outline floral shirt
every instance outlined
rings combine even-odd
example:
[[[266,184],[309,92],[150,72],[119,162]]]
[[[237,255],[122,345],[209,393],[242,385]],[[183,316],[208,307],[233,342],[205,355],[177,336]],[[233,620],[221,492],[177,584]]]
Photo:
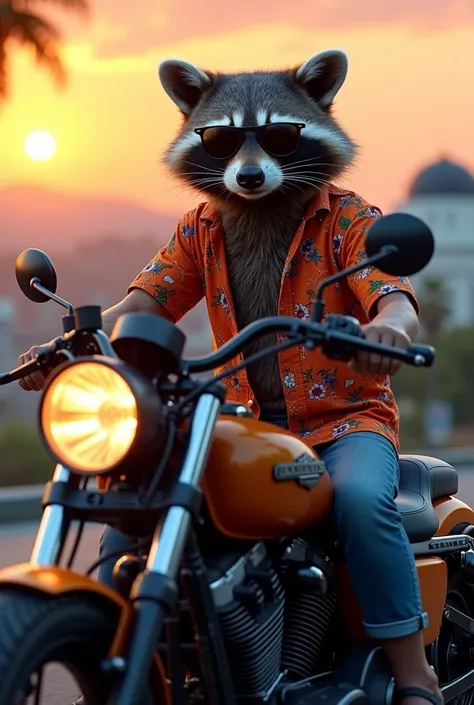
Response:
[[[282,351],[278,356],[290,430],[312,446],[331,441],[347,433],[358,431],[372,431],[387,437],[398,448],[399,415],[388,377],[354,374],[346,363],[329,360],[318,349],[310,350],[301,345]],[[140,288],[152,295],[177,322],[205,296],[207,302],[215,350],[238,333],[229,282],[221,220],[212,204],[202,204],[181,219],[168,243],[138,275],[128,289]],[[287,257],[281,282],[279,314],[309,320],[316,287],[326,277],[365,258],[365,232],[382,213],[354,193],[330,186],[321,190],[309,206],[296,233]],[[407,293],[418,311],[413,290],[406,278],[389,276],[370,266],[325,289],[326,313],[352,315],[365,324],[376,314],[378,299],[396,290]],[[228,389],[228,400],[248,405],[258,419],[260,411],[244,369],[224,379]],[[224,367],[229,367],[243,358],[239,357]]]

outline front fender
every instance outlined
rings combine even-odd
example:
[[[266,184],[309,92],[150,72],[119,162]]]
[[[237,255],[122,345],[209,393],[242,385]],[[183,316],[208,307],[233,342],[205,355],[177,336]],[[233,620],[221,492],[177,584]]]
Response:
[[[68,569],[55,566],[43,566],[27,563],[23,563],[0,570],[0,591],[16,588],[53,597],[57,597],[67,594],[88,594],[96,598],[105,608],[110,607],[119,615],[118,627],[115,639],[111,651],[111,656],[116,655],[120,652],[125,643],[133,615],[132,605],[123,598],[113,589],[89,577]]]
[[[126,646],[131,629],[134,613],[133,606],[113,589],[89,577],[68,569],[52,566],[40,566],[28,563],[24,563],[0,570],[0,592],[14,588],[48,596],[53,598],[68,594],[87,594],[96,598],[106,609],[111,607],[118,615],[116,634],[109,653],[110,657],[122,655]],[[156,702],[170,705],[171,701],[164,668],[159,654],[155,651],[152,679]]]
[[[58,596],[70,593],[92,593],[114,604],[121,610],[131,609],[130,605],[113,589],[86,576],[71,570],[55,566],[40,566],[28,563],[23,563],[9,567],[0,570],[0,590],[16,587],[20,587],[51,596]]]

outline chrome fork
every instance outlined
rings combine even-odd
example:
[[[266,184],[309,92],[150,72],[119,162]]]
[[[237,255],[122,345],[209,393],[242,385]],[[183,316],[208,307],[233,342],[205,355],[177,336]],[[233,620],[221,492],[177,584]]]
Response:
[[[133,633],[128,651],[128,656],[124,678],[115,696],[107,705],[130,705],[138,700],[146,684],[143,674],[148,673],[151,666],[157,639],[160,633],[167,610],[174,601],[176,593],[176,582],[191,523],[191,513],[186,507],[172,506],[166,513],[155,533],[144,573],[137,580],[132,589],[132,594],[135,601],[136,615]],[[208,392],[200,397],[196,406],[191,426],[186,456],[180,473],[177,479],[180,484],[196,489],[200,487],[212,442],[214,429],[222,403],[219,395]]]
[[[152,573],[158,573],[174,580],[177,576],[183,553],[191,519],[191,515],[186,508],[176,506],[170,508],[156,531],[146,565],[146,571]],[[219,414],[221,403],[219,399],[211,394],[204,394],[197,403],[191,428],[189,443],[185,459],[178,480],[182,484],[186,484],[196,488],[200,487],[212,441],[214,428]]]
[[[62,506],[53,504],[46,507],[43,513],[39,528],[29,562],[38,565],[48,566],[57,564],[59,560],[65,520],[65,512]],[[103,330],[98,330],[94,334],[98,348],[102,354],[111,357],[117,357],[108,337]],[[70,471],[62,465],[58,464],[55,469],[52,480],[53,484],[59,482],[68,483],[71,475]]]
[[[62,506],[53,504],[46,507],[43,513],[36,539],[30,558],[30,562],[36,565],[48,566],[57,564],[60,557],[60,553],[65,519],[65,512]],[[56,483],[60,482],[64,483],[68,483],[70,476],[70,471],[63,466],[58,464],[55,469],[52,482]]]

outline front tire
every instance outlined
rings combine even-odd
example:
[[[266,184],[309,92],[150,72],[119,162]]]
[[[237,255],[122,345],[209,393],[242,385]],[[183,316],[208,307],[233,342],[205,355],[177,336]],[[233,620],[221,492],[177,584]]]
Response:
[[[88,705],[102,705],[106,702],[112,686],[110,678],[103,672],[101,665],[107,655],[115,633],[118,616],[100,606],[92,595],[66,595],[55,598],[16,591],[0,592],[0,705],[23,705],[31,693],[33,677],[46,665],[53,662],[61,664],[75,677]],[[149,690],[138,705],[153,705],[154,700]],[[47,705],[40,697],[36,702]]]

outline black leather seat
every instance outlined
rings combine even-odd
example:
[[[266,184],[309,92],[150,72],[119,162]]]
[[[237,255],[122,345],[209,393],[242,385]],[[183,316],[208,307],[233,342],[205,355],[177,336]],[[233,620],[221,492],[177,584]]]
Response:
[[[400,479],[399,490],[396,502],[402,517],[405,529],[412,542],[422,541],[432,537],[437,531],[439,524],[437,516],[432,505],[435,499],[456,494],[458,490],[458,475],[455,469],[447,463],[439,459],[423,456],[401,455],[399,459],[400,471]]]

